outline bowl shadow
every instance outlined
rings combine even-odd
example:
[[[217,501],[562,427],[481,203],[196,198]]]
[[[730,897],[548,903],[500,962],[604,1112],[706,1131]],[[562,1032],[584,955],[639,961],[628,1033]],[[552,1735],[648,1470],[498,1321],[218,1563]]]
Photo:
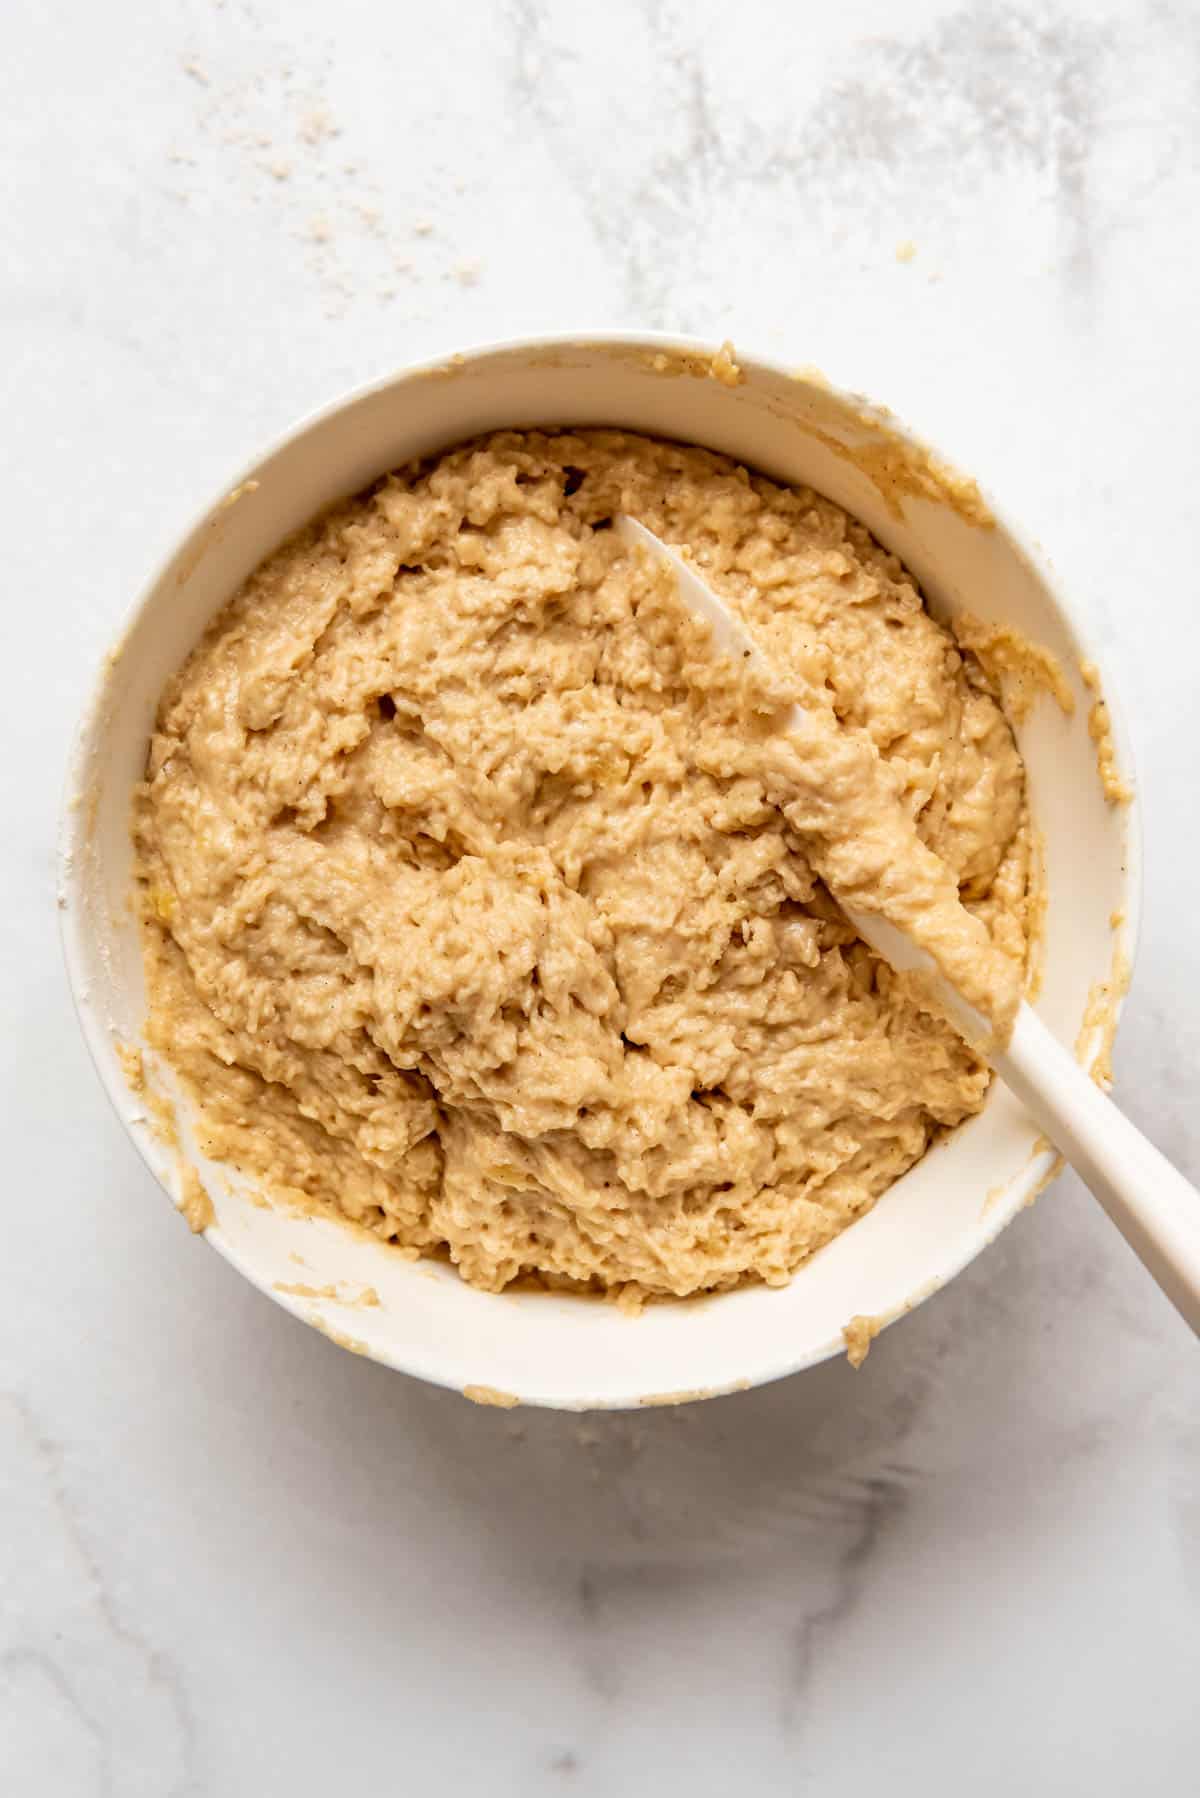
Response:
[[[288,1334],[272,1355],[284,1384],[303,1383],[310,1438],[323,1440],[334,1465],[355,1467],[366,1513],[433,1506],[443,1547],[461,1530],[472,1543],[489,1542],[514,1572],[573,1567],[581,1580],[679,1576],[777,1563],[801,1537],[840,1542],[842,1552],[862,1552],[889,1520],[918,1508],[944,1472],[988,1458],[997,1411],[1010,1421],[1044,1384],[1045,1332],[1052,1325],[1084,1339],[1097,1327],[1070,1297],[1103,1280],[1110,1247],[1098,1225],[1080,1191],[1077,1203],[1057,1209],[1045,1229],[1023,1216],[948,1288],[880,1336],[858,1373],[842,1357],[752,1391],[686,1405],[584,1414],[481,1406],[339,1351],[277,1314],[260,1319],[262,1327]]]

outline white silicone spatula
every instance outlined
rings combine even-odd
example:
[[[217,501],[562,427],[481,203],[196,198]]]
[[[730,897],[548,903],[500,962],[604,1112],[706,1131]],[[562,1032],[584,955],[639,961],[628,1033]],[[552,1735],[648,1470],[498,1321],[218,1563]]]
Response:
[[[993,1068],[1089,1187],[1146,1267],[1192,1328],[1200,1334],[1200,1192],[1171,1165],[1100,1090],[1024,1001],[1007,1044],[984,1050]],[[665,559],[673,573],[681,602],[711,627],[714,651],[763,668],[766,662],[739,619],[678,554],[638,522],[622,514],[613,526],[626,543],[641,546]],[[938,971],[928,953],[894,924],[843,903],[843,910],[859,935],[897,971],[919,970],[935,982],[939,999],[976,1047],[990,1037],[989,1024]],[[806,729],[804,710],[795,706],[780,727],[787,732]]]

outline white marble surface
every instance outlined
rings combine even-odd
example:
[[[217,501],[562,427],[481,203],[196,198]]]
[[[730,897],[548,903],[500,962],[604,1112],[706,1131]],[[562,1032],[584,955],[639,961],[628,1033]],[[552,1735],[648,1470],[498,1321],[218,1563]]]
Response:
[[[1148,882],[1144,947],[1118,1056],[1119,1097],[1167,1151],[1200,1176],[1196,780],[1200,23],[1189,4],[979,4],[682,0],[440,5],[378,0],[182,0],[67,7],[8,0],[0,20],[0,359],[7,691],[2,717],[7,917],[3,958],[6,1176],[0,1359],[0,1787],[6,1798],[481,1790],[488,1793],[1085,1793],[1194,1789],[1200,1746],[1200,1421],[1197,1349],[1075,1181],[1068,1177],[950,1289],[880,1341],[858,1377],[842,1363],[708,1407],[596,1421],[487,1412],[340,1353],[257,1296],[171,1214],[112,1118],[74,1030],[56,943],[51,860],[65,743],[92,669],[134,591],[197,504],[296,414],[397,363],[484,337],[582,325],[676,327],[767,349],[881,397],[970,468],[1040,537],[1116,657],[1145,783]]]

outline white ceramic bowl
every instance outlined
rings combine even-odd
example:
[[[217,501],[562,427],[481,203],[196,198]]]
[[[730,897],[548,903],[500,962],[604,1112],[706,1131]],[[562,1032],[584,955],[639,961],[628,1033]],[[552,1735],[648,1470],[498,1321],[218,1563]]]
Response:
[[[739,355],[742,381],[730,387],[708,374],[711,346],[660,338],[591,338],[507,344],[405,372],[360,392],[300,425],[230,485],[151,582],[102,669],[75,748],[63,825],[60,896],[67,961],[82,1027],[109,1095],[146,1161],[171,1196],[179,1195],[179,1163],[126,1083],[118,1047],[138,1042],[145,1002],[137,934],[130,907],[130,804],[161,687],[238,584],[269,550],[333,499],[354,492],[391,467],[494,427],[612,424],[714,447],[784,481],[810,483],[859,517],[920,578],[932,610],[946,616],[965,606],[985,620],[1006,622],[1058,655],[1077,696],[1072,719],[1044,697],[1019,729],[1037,824],[1044,836],[1049,899],[1039,1011],[1062,1039],[1074,1044],[1093,983],[1108,975],[1115,950],[1132,959],[1139,901],[1135,812],[1108,807],[1101,793],[1078,664],[1098,658],[1036,559],[1003,521],[984,529],[947,501],[896,479],[897,427],[862,413],[863,401],[835,393],[820,379]],[[600,1302],[523,1292],[496,1296],[473,1290],[443,1263],[413,1261],[332,1221],[254,1206],[238,1182],[195,1155],[184,1103],[178,1106],[184,1144],[210,1191],[217,1217],[207,1239],[269,1297],[375,1359],[431,1381],[558,1407],[615,1407],[739,1389],[812,1365],[843,1348],[843,1326],[857,1314],[889,1320],[912,1308],[981,1252],[1046,1179],[1053,1161],[1015,1101],[995,1085],[982,1112],[893,1186],[870,1213],[802,1267],[785,1290],[751,1286],[713,1299],[653,1306],[635,1320]],[[382,1303],[367,1310],[278,1288],[373,1285]],[[1106,679],[1121,767],[1131,770],[1126,737]],[[1114,945],[1111,914],[1125,914]]]

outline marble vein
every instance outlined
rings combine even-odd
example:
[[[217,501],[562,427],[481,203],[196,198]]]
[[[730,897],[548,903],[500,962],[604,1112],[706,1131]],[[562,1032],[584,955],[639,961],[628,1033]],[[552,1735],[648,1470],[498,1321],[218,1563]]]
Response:
[[[63,1717],[82,1731],[88,1743],[87,1781],[98,1798],[130,1798],[152,1789],[164,1798],[183,1798],[194,1789],[197,1730],[178,1670],[170,1658],[127,1621],[92,1548],[66,1478],[64,1449],[44,1432],[27,1402],[11,1396],[0,1402],[0,1459],[6,1490],[6,1554],[12,1558],[4,1586],[2,1667],[10,1726],[0,1737],[0,1768],[4,1766],[5,1741],[14,1757],[8,1773],[13,1783],[34,1777],[47,1746],[22,1740],[24,1713],[33,1700],[31,1678],[51,1693]]]

